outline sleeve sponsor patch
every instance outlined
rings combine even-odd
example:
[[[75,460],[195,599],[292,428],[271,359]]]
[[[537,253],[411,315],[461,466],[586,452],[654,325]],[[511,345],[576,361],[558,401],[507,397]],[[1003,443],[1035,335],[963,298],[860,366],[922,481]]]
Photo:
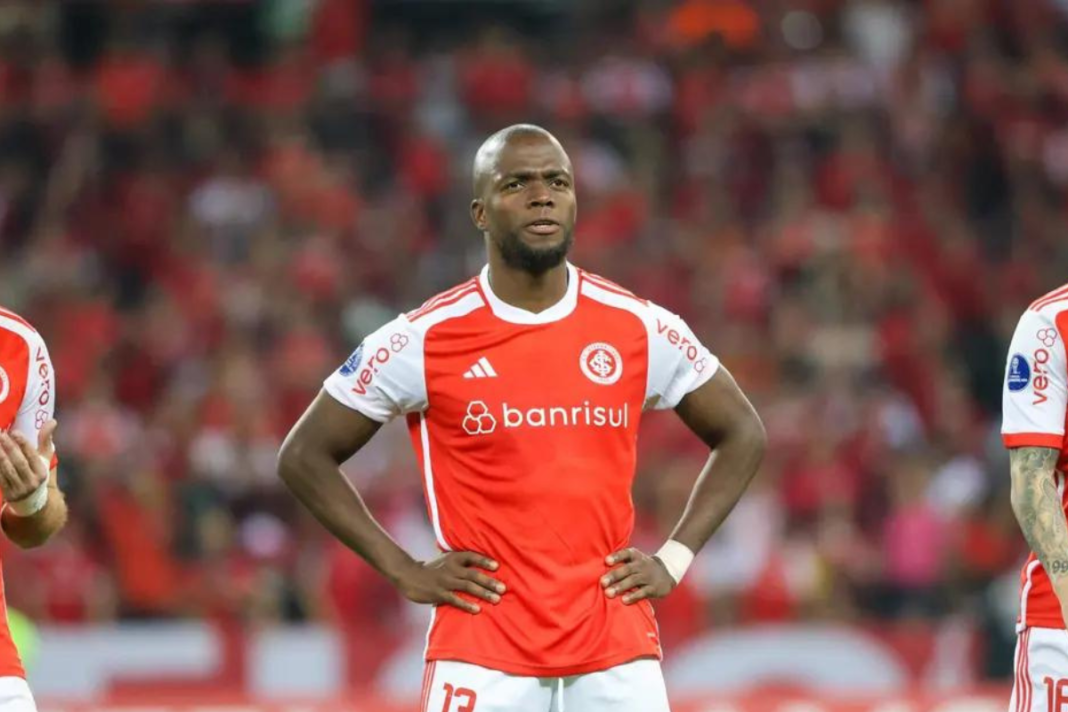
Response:
[[[1020,392],[1027,388],[1030,383],[1031,377],[1031,370],[1027,360],[1023,355],[1017,353],[1012,356],[1007,373],[1006,384],[1009,391],[1014,392]]]
[[[339,373],[344,376],[351,376],[356,373],[362,361],[363,351],[363,344],[361,343],[342,365],[339,369]]]

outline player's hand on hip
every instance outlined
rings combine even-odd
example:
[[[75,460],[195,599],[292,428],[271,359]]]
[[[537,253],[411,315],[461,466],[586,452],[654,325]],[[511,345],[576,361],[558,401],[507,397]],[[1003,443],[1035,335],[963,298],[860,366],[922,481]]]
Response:
[[[635,548],[627,548],[612,554],[606,558],[606,564],[614,567],[600,579],[602,587],[609,599],[622,595],[622,602],[627,606],[644,599],[652,599],[664,597],[675,588],[676,583],[664,565],[655,557],[647,555]]]
[[[495,605],[499,602],[506,589],[505,585],[481,571],[496,571],[500,565],[488,557],[474,552],[448,552],[432,560],[418,563],[400,579],[398,586],[402,594],[412,602],[436,605],[450,605],[472,614],[478,614],[482,608],[476,603],[457,595],[461,592]]]
[[[42,431],[37,448],[18,432],[0,432],[0,492],[6,502],[16,502],[33,494],[48,478],[51,454],[54,450],[51,444],[51,438],[56,426],[54,420],[48,423]],[[47,445],[48,457],[47,461],[43,452]]]

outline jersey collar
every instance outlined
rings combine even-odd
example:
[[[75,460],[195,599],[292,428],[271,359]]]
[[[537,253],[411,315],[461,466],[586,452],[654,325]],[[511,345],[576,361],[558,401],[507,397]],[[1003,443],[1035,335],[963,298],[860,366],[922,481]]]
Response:
[[[480,287],[494,315],[507,322],[519,324],[544,324],[554,322],[564,318],[571,314],[577,305],[579,280],[577,270],[569,261],[567,265],[568,283],[567,289],[562,299],[550,307],[538,313],[531,312],[506,303],[496,296],[491,289],[488,277],[489,265],[484,266],[479,276]]]

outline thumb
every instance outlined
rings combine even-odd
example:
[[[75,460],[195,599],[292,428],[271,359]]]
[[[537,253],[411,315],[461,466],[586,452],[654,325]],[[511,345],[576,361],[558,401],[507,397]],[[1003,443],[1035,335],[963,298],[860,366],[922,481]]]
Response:
[[[44,426],[39,433],[38,442],[38,453],[50,459],[54,451],[53,435],[59,423],[54,419],[50,419]]]

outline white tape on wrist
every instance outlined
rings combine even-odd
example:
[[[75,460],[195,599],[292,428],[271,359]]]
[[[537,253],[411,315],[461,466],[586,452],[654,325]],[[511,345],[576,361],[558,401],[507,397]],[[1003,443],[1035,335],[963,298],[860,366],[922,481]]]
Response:
[[[663,564],[678,585],[695,558],[695,554],[685,545],[674,540],[668,540],[655,555]]]
[[[50,477],[50,473],[36,490],[28,496],[18,501],[6,503],[15,514],[22,517],[27,517],[37,513],[47,504],[48,496],[48,486]],[[50,463],[44,457],[40,457],[45,466],[47,471],[50,469]]]

